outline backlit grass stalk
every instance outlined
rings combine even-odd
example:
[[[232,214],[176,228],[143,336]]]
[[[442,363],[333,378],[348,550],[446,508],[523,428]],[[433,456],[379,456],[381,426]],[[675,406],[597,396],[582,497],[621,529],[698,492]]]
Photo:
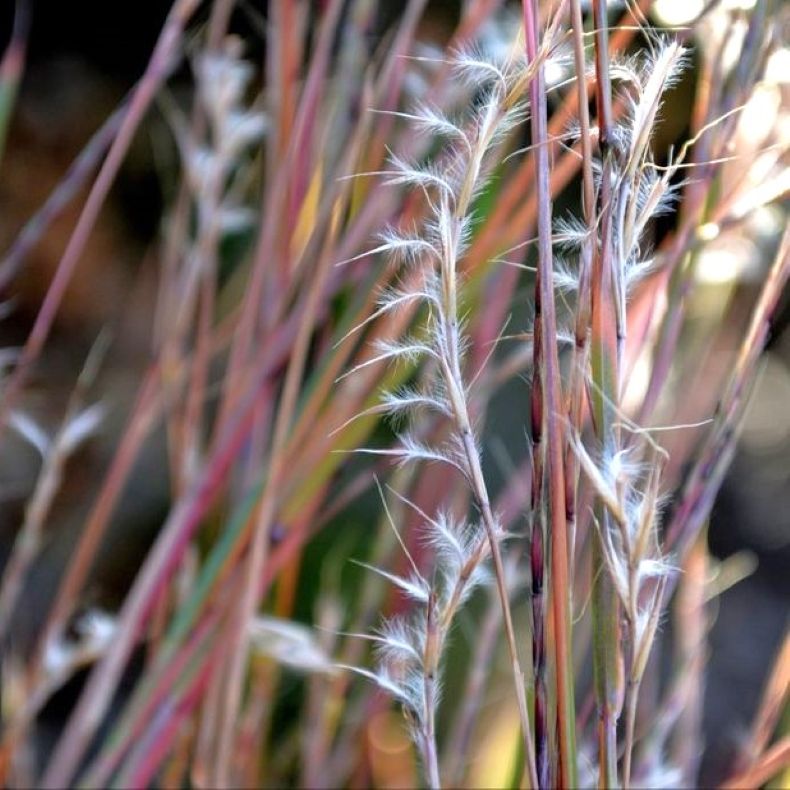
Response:
[[[581,433],[583,426],[585,401],[585,381],[589,360],[588,338],[590,322],[590,277],[596,237],[596,215],[592,128],[590,121],[587,79],[576,79],[576,87],[578,95],[579,129],[579,142],[582,164],[582,206],[583,222],[588,234],[580,246],[578,257],[579,263],[577,301],[575,313],[574,336],[575,343],[571,362],[566,410],[573,430]],[[566,517],[569,535],[569,556],[572,561],[575,556],[575,541],[579,469],[578,460],[570,443],[568,443],[565,460],[566,490]],[[580,0],[570,0],[575,72],[580,75],[587,73],[585,38]]]
[[[647,605],[641,600],[642,566],[659,556],[654,534],[660,476],[657,453],[650,456],[643,490],[639,488],[639,474],[627,467],[634,443],[624,437],[618,415],[625,385],[626,298],[630,284],[639,278],[646,265],[640,255],[640,237],[649,218],[662,210],[671,196],[668,178],[655,175],[650,167],[648,146],[663,94],[682,62],[682,51],[676,43],[664,47],[643,67],[609,62],[607,36],[607,10],[605,0],[594,3],[596,102],[601,159],[599,193],[598,243],[593,259],[591,329],[592,378],[589,390],[595,434],[600,446],[603,475],[587,462],[585,471],[592,481],[598,498],[595,507],[596,537],[592,549],[594,670],[599,722],[600,782],[609,788],[617,783],[617,724],[624,702],[627,706],[623,766],[623,786],[629,785],[638,689],[655,629],[666,576],[660,565],[650,572],[659,578]],[[633,92],[627,126],[616,126],[612,114],[611,75],[623,77]],[[605,496],[600,482],[610,477],[611,490]],[[621,617],[626,621],[626,631],[621,631]]]
[[[229,38],[221,51],[207,51],[197,65],[198,98],[208,119],[206,141],[190,139],[185,122],[177,129],[188,178],[193,190],[196,215],[196,233],[179,278],[178,297],[163,353],[166,366],[169,359],[177,359],[183,354],[186,334],[194,326],[195,339],[190,362],[190,376],[182,413],[175,415],[177,455],[181,462],[176,470],[176,490],[187,490],[199,465],[199,460],[208,437],[204,415],[209,364],[212,352],[213,326],[216,303],[218,248],[223,235],[249,224],[255,215],[238,202],[238,184],[233,176],[248,149],[263,136],[266,125],[263,115],[243,103],[252,74],[251,66],[240,59],[240,43]],[[247,649],[244,635],[249,617],[234,613],[236,650],[231,651],[226,666],[221,664],[211,678],[224,677],[225,666],[230,676],[239,659],[245,660]],[[227,725],[227,712],[225,718],[217,717],[222,735],[214,740],[219,745],[214,780],[219,787],[228,785],[227,763],[228,739],[232,737],[233,725]],[[238,705],[238,694],[232,679],[226,683],[225,710]],[[253,550],[249,564],[254,567],[258,554]],[[246,595],[238,599],[250,606]]]
[[[483,57],[460,55],[457,67],[485,88],[486,93],[468,120],[457,123],[429,108],[419,108],[407,119],[425,129],[448,139],[452,147],[434,168],[421,169],[394,156],[392,170],[385,173],[391,183],[415,186],[425,191],[430,219],[415,234],[392,230],[384,235],[381,250],[425,271],[421,292],[397,291],[385,294],[380,311],[390,311],[417,298],[430,308],[425,337],[421,334],[382,346],[376,361],[424,358],[436,369],[436,380],[422,391],[401,390],[386,397],[393,414],[421,407],[446,415],[454,429],[449,445],[437,449],[420,444],[407,434],[402,437],[403,450],[367,452],[395,455],[403,461],[433,460],[450,464],[463,475],[472,491],[491,558],[502,611],[531,785],[537,784],[524,681],[510,610],[509,597],[499,545],[504,536],[493,512],[481,465],[480,454],[469,414],[467,384],[464,377],[462,356],[464,341],[460,317],[460,266],[470,233],[472,201],[485,183],[486,157],[519,117],[521,100],[519,93],[527,72],[508,72]],[[442,648],[457,607],[468,593],[468,583],[483,557],[481,539],[453,541],[456,567],[440,594],[425,578],[417,584],[401,584],[426,609],[419,630],[419,641],[407,654],[413,666],[397,695],[415,721],[413,727],[430,783],[439,782],[432,723],[436,701],[434,682],[439,675]],[[436,540],[441,547],[450,534],[437,526]],[[383,675],[378,681],[393,691],[391,676]],[[540,64],[534,57],[529,76],[536,74]],[[381,641],[386,649],[387,635]]]
[[[165,386],[173,386],[167,373],[177,369],[187,349],[187,335],[194,331],[193,349],[188,365],[189,375],[183,407],[171,415],[172,436],[180,466],[173,470],[176,491],[182,491],[188,486],[208,437],[205,423],[206,389],[213,349],[213,326],[216,312],[219,244],[226,235],[246,229],[254,221],[254,214],[239,198],[239,177],[234,174],[266,131],[266,120],[261,112],[243,103],[253,73],[251,65],[241,59],[240,42],[229,38],[221,50],[204,52],[195,66],[198,99],[208,120],[205,139],[193,137],[185,120],[173,111],[174,132],[186,167],[186,178],[192,189],[196,229],[171,294],[172,303],[163,321],[167,340],[163,349]]]
[[[531,132],[536,176],[538,255],[538,267],[535,281],[533,389],[531,402],[533,439],[536,446],[533,498],[534,510],[532,560],[535,631],[533,635],[536,677],[535,710],[539,781],[543,787],[554,781],[561,787],[577,786],[576,724],[572,662],[571,619],[572,582],[565,497],[564,440],[561,419],[563,404],[559,366],[553,268],[551,191],[549,179],[546,78],[543,62],[539,58],[539,42],[550,40],[549,34],[541,35],[537,2],[524,0],[525,42],[528,61],[537,65],[529,85]],[[548,747],[547,703],[543,696],[545,688],[544,635],[547,624],[540,603],[542,596],[544,513],[548,514],[550,558],[551,612],[553,631],[553,659],[556,682],[557,731],[559,755],[556,769],[549,764]],[[545,428],[547,439],[545,447],[540,437]],[[547,478],[544,494],[544,465]],[[559,772],[554,780],[551,775],[554,770]]]

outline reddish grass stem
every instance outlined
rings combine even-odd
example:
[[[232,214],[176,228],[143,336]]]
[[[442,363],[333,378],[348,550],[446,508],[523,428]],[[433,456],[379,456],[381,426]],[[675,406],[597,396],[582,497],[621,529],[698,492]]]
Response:
[[[548,502],[551,561],[551,599],[553,623],[559,758],[558,786],[574,788],[577,784],[576,728],[572,658],[570,603],[572,582],[570,574],[565,499],[564,450],[564,434],[561,418],[563,401],[559,368],[553,273],[551,196],[545,73],[544,65],[540,62],[529,85],[533,152],[537,177],[538,217],[538,274],[535,293],[536,313],[539,303],[543,321],[541,344],[543,392],[543,420],[548,438],[546,450],[546,464],[548,475]],[[538,58],[539,18],[537,2],[524,0],[525,35],[528,60],[532,63]]]

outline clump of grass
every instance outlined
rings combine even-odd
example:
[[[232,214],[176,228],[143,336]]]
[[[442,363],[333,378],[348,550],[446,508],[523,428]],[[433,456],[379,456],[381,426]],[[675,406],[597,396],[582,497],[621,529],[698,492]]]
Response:
[[[419,390],[405,389],[384,396],[387,413],[416,415],[421,408],[443,415],[451,425],[443,446],[426,446],[409,434],[400,434],[400,449],[366,451],[397,456],[400,462],[443,462],[457,471],[469,485],[487,542],[465,523],[448,529],[446,514],[427,518],[425,529],[434,548],[434,567],[421,573],[412,562],[412,577],[389,577],[417,604],[417,622],[390,621],[376,638],[382,668],[372,677],[406,707],[431,786],[440,786],[435,729],[442,652],[457,608],[481,560],[491,557],[512,664],[530,785],[546,785],[558,778],[550,757],[544,638],[548,631],[537,577],[551,576],[542,563],[545,524],[535,515],[532,547],[535,740],[532,733],[502,557],[499,545],[505,533],[494,517],[482,467],[479,442],[469,418],[470,387],[463,372],[466,338],[460,316],[461,265],[471,231],[472,198],[484,187],[484,167],[497,153],[496,145],[524,115],[523,85],[536,81],[550,47],[547,43],[538,61],[535,47],[530,65],[517,71],[478,54],[457,53],[452,66],[474,79],[481,94],[468,117],[458,122],[424,107],[402,115],[416,126],[448,142],[437,163],[419,167],[392,156],[393,170],[384,173],[388,185],[405,184],[423,189],[428,207],[424,223],[407,234],[389,230],[375,251],[408,265],[408,285],[385,293],[374,318],[414,301],[425,303],[428,315],[419,335],[380,345],[380,354],[363,364],[425,358],[428,371]],[[653,444],[650,460],[641,467],[628,456],[636,451],[618,438],[622,431],[614,419],[623,386],[615,381],[614,391],[593,361],[614,354],[605,364],[616,370],[626,333],[626,293],[643,272],[638,243],[648,219],[664,207],[673,168],[658,176],[646,162],[649,132],[658,111],[661,95],[681,60],[681,49],[671,44],[639,68],[628,62],[621,68],[636,88],[629,122],[617,130],[618,148],[625,152],[615,177],[598,161],[601,216],[595,216],[592,228],[582,226],[576,249],[594,247],[593,326],[581,330],[592,335],[593,367],[574,381],[587,386],[605,453],[596,463],[578,439],[563,436],[557,413],[533,416],[533,464],[541,469],[549,452],[561,459],[565,446],[572,446],[601,503],[602,524],[596,521],[603,551],[597,572],[614,586],[615,599],[600,604],[614,620],[609,638],[617,641],[620,605],[628,624],[627,644],[630,655],[625,781],[627,785],[638,689],[656,629],[669,567],[660,557],[656,528],[661,471],[660,448]],[[557,374],[556,320],[545,305],[554,298],[537,285],[533,403],[540,405],[545,380],[553,387],[552,410],[562,402]],[[533,480],[533,509],[549,511],[538,495],[544,482],[538,473]],[[538,273],[552,282],[550,247]],[[556,446],[543,449],[541,424],[548,425]],[[604,351],[606,320],[617,344]],[[618,710],[611,710],[607,736],[613,736]],[[541,97],[532,91],[531,111],[540,113]],[[575,784],[575,768],[565,766],[567,784]],[[608,666],[605,682],[621,682]],[[566,530],[558,512],[551,528]],[[555,530],[551,542],[568,552]],[[609,694],[626,696],[622,687]],[[538,167],[547,167],[537,151]],[[554,368],[543,363],[552,354]],[[533,123],[533,134],[546,134]],[[547,332],[551,343],[539,342]],[[584,355],[576,363],[587,365]]]
[[[657,263],[644,255],[644,236],[650,220],[672,210],[681,185],[673,180],[687,157],[688,145],[664,168],[656,168],[649,148],[664,96],[684,67],[684,49],[676,42],[657,42],[645,58],[610,59],[603,4],[598,4],[594,40],[597,128],[582,114],[583,220],[564,221],[552,232],[544,64],[556,21],[542,39],[544,52],[538,53],[535,10],[525,6],[531,127],[537,184],[537,265],[533,329],[531,555],[533,678],[526,681],[534,705],[532,723],[525,717],[523,683],[503,567],[488,520],[491,509],[475,437],[462,399],[471,399],[461,368],[467,337],[457,331],[458,237],[463,238],[465,216],[452,213],[451,208],[468,206],[469,183],[479,172],[467,130],[447,118],[420,108],[403,116],[417,128],[431,130],[451,148],[436,164],[417,168],[393,157],[396,174],[388,183],[415,185],[426,191],[427,221],[408,236],[389,232],[374,252],[424,268],[404,289],[384,295],[381,314],[416,299],[429,305],[419,338],[387,346],[371,362],[426,359],[426,371],[421,390],[385,394],[386,411],[393,413],[432,409],[450,422],[450,444],[429,447],[403,434],[400,449],[380,451],[406,462],[446,462],[466,479],[488,535],[525,739],[524,760],[530,786],[575,786],[578,781],[573,679],[566,670],[571,642],[569,612],[576,500],[582,470],[594,500],[591,513],[594,688],[599,722],[599,781],[606,786],[631,785],[639,693],[675,570],[659,536],[663,476],[668,456],[648,431],[629,424],[621,409],[629,379],[627,299]],[[415,601],[416,621],[390,623],[376,638],[382,665],[377,675],[361,669],[406,708],[430,786],[440,786],[435,729],[436,685],[447,637],[441,626],[448,596],[429,582],[446,574],[447,551],[439,547],[428,570],[420,572],[412,560],[413,580],[390,577]],[[570,316],[576,339],[571,376],[563,382],[557,368],[560,333],[555,312],[553,245],[556,239],[568,248],[577,265],[561,269],[562,290],[576,295]],[[495,63],[478,56],[472,73],[493,77],[495,91],[507,96],[509,80]],[[484,98],[473,110],[469,126],[484,140],[491,106]],[[447,541],[443,518],[426,517],[429,541],[441,547]],[[581,439],[584,412],[590,414],[599,449],[592,453]],[[623,119],[615,123],[611,82],[626,86],[620,105]],[[583,72],[585,44],[580,25],[575,28],[577,74]],[[547,685],[547,654],[555,661],[553,697]],[[579,106],[586,108],[586,90],[579,78]],[[624,740],[620,744],[616,724],[625,716]],[[550,607],[544,599],[544,584],[552,590]],[[403,672],[400,680],[393,680],[393,663]],[[470,61],[462,54],[454,56],[462,67]]]
[[[431,786],[440,786],[435,727],[443,648],[458,607],[468,595],[483,560],[490,557],[502,611],[531,780],[535,781],[533,748],[524,681],[510,609],[509,592],[500,545],[506,536],[494,513],[482,466],[481,452],[470,414],[468,376],[464,374],[464,349],[467,342],[462,316],[462,265],[474,223],[473,202],[485,187],[492,160],[524,111],[524,89],[536,64],[518,66],[513,53],[503,66],[478,52],[457,53],[452,69],[472,82],[478,92],[473,109],[458,121],[424,105],[403,116],[416,127],[447,142],[445,150],[436,163],[422,166],[391,156],[392,170],[385,173],[386,184],[414,187],[423,191],[428,210],[420,225],[407,234],[393,229],[385,233],[377,251],[408,266],[405,286],[385,293],[374,318],[414,301],[425,308],[428,318],[417,336],[381,345],[381,353],[366,364],[427,359],[430,370],[419,389],[405,388],[386,394],[385,401],[389,415],[413,415],[420,410],[432,411],[448,419],[450,430],[442,447],[427,446],[411,434],[400,434],[400,449],[366,451],[399,456],[400,463],[429,461],[447,464],[465,479],[479,513],[479,523],[453,524],[450,515],[439,513],[426,524],[427,539],[435,551],[436,566],[424,575],[414,568],[416,578],[395,580],[420,606],[419,623],[390,622],[379,639],[383,667],[375,678],[384,687],[395,692],[409,712]],[[393,679],[393,664],[407,667],[400,682]]]
[[[474,773],[490,752],[513,752],[512,770],[495,781],[532,787],[694,784],[701,751],[700,706],[707,564],[701,533],[736,442],[737,428],[790,264],[787,234],[747,311],[722,310],[716,333],[737,320],[745,331],[708,403],[688,403],[690,361],[681,339],[697,284],[694,272],[713,234],[750,233],[745,207],[779,206],[786,191],[787,156],[769,134],[762,149],[731,149],[771,51],[772,22],[760,7],[739,19],[749,45],[739,66],[726,71],[709,47],[726,48],[726,35],[706,43],[689,141],[660,163],[656,140],[668,92],[689,66],[687,51],[709,17],[670,37],[646,26],[644,1],[614,21],[605,2],[595,2],[587,19],[578,0],[543,9],[524,1],[520,16],[501,13],[488,3],[468,4],[446,42],[430,44],[419,31],[426,3],[412,0],[387,35],[371,45],[379,3],[268,4],[265,68],[257,69],[229,29],[233,4],[217,0],[202,28],[192,22],[197,3],[176,2],[144,77],[13,244],[0,268],[0,284],[10,284],[29,251],[97,163],[99,174],[28,339],[3,383],[3,430],[15,429],[42,451],[41,473],[0,590],[0,630],[10,631],[24,604],[23,578],[36,578],[54,492],[69,485],[68,455],[103,422],[121,424],[106,477],[98,483],[32,650],[4,649],[0,774],[8,785],[227,786],[473,785],[492,778]],[[85,381],[97,377],[92,356],[53,442],[27,414],[23,397],[33,363],[46,361],[47,336],[118,168],[155,97],[172,132],[181,170],[157,255],[156,320],[133,407],[112,422],[109,403],[86,407]],[[94,561],[136,462],[163,445],[171,508],[118,611],[80,613]],[[779,657],[735,781],[768,781],[790,765],[778,712],[787,699],[787,661]],[[42,712],[57,689],[89,662],[92,671],[43,765],[35,754]],[[193,101],[185,107],[171,98],[167,82],[183,51],[193,68]],[[506,417],[518,427],[496,474],[497,423]],[[654,245],[653,220],[675,213],[675,231]],[[759,191],[737,177],[759,167],[770,175]],[[393,699],[406,716],[408,739],[390,723]],[[682,634],[669,641],[660,624],[672,616]],[[648,43],[635,54],[623,54],[638,33]],[[143,654],[142,671],[130,672],[133,655]]]

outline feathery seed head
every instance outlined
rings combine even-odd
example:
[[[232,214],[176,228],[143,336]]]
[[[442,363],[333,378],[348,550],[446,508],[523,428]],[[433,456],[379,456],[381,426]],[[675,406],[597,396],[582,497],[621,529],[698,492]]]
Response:
[[[427,603],[430,593],[430,585],[418,572],[414,571],[407,577],[388,572],[380,568],[365,563],[359,562],[360,566],[381,576],[391,582],[397,587],[409,598],[420,603]]]
[[[401,674],[408,667],[419,666],[424,648],[424,629],[420,628],[420,621],[408,622],[404,617],[397,617],[386,620],[379,628],[375,637],[377,659],[391,670],[400,667]]]
[[[479,47],[469,47],[463,50],[456,50],[453,54],[453,67],[456,74],[467,84],[477,90],[496,86],[504,93],[507,89],[508,81],[503,64],[504,60],[503,53],[496,55],[483,49]]]
[[[408,265],[408,273],[398,285],[381,293],[378,309],[361,326],[403,307],[414,309],[420,301],[428,305],[410,336],[376,341],[374,355],[358,363],[351,373],[380,362],[417,364],[424,359],[429,362],[420,372],[420,386],[401,387],[385,394],[379,408],[397,418],[413,417],[424,408],[446,416],[450,430],[441,445],[430,445],[409,430],[398,435],[399,447],[360,451],[389,456],[401,464],[431,462],[445,463],[460,473],[480,503],[489,499],[482,479],[479,442],[468,406],[470,386],[465,376],[465,352],[468,342],[462,315],[462,261],[470,242],[474,223],[473,202],[486,183],[492,151],[523,117],[523,104],[508,94],[519,78],[510,55],[498,62],[478,52],[470,51],[456,56],[455,71],[472,82],[476,97],[458,119],[422,102],[409,113],[396,113],[420,132],[445,140],[442,150],[422,162],[392,152],[388,171],[381,173],[385,184],[422,190],[424,217],[409,229],[390,228],[379,237],[381,243],[366,255],[381,253],[394,263]],[[391,693],[409,713],[415,742],[426,752],[433,736],[433,719],[439,696],[441,661],[447,636],[456,612],[476,586],[489,580],[483,563],[505,537],[489,508],[483,525],[455,519],[442,510],[433,517],[419,511],[424,520],[421,540],[432,549],[430,568],[405,578],[372,567],[415,602],[415,613],[406,620],[386,621],[375,638],[378,672],[357,671]]]
[[[451,419],[452,413],[450,404],[441,393],[431,392],[423,392],[407,387],[403,387],[396,391],[384,393],[383,401],[388,413],[397,426],[398,421],[405,421],[413,417],[415,412],[420,409],[433,410]]]
[[[202,99],[207,110],[220,118],[242,102],[253,75],[253,70],[251,64],[241,59],[241,43],[239,39],[228,38],[226,47],[221,51],[206,51],[197,59],[195,69],[199,83]]]
[[[552,235],[553,241],[561,248],[571,252],[578,252],[590,239],[591,232],[587,225],[578,217],[571,215],[565,215],[554,220],[554,231]]]
[[[267,127],[266,117],[262,112],[251,110],[245,105],[245,95],[253,76],[252,64],[241,59],[241,48],[238,40],[230,39],[227,47],[221,52],[203,53],[195,62],[195,72],[199,95],[211,123],[213,145],[218,151],[223,150],[224,158],[232,159],[263,136]]]

